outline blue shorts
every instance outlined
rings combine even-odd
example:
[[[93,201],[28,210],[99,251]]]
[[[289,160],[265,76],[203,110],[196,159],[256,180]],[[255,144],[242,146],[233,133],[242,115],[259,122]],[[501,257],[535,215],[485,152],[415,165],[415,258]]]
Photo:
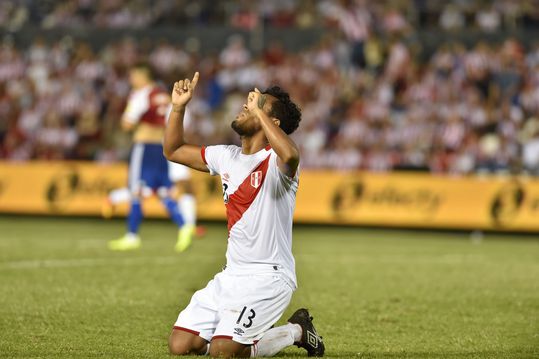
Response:
[[[132,192],[139,192],[145,187],[157,190],[160,188],[170,188],[172,184],[169,178],[169,170],[168,163],[163,154],[163,146],[159,144],[137,143],[133,146],[130,158],[129,171],[129,177],[128,181],[129,187]]]

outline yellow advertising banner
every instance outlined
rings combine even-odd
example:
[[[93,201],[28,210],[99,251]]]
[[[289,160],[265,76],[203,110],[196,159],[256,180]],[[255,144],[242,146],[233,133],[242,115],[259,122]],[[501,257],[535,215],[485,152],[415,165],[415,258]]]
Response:
[[[353,172],[302,171],[295,215],[296,222],[348,224],[405,227],[508,230],[513,231],[539,231],[539,180],[534,178],[516,177],[450,177],[411,173],[393,173],[381,174]],[[89,162],[35,162],[23,164],[0,162],[0,212],[66,215],[99,215],[107,194],[112,189],[125,187],[128,168],[122,164],[103,165]],[[199,217],[203,219],[225,219],[220,177],[193,171],[194,186],[197,197]],[[156,197],[144,202],[144,216],[153,217],[167,216]],[[126,203],[118,208],[117,215],[125,215],[128,207]]]
[[[20,213],[70,215],[100,215],[102,207],[106,200],[108,194],[111,190],[126,187],[127,183],[127,166],[123,164],[99,164],[91,162],[35,162],[18,164],[0,162],[0,212],[7,213]],[[200,217],[204,219],[224,219],[225,213],[219,179],[193,170],[195,190],[197,194]],[[144,214],[148,217],[166,217],[166,212],[155,195],[144,201]],[[126,215],[128,208],[128,204],[122,204],[117,209],[115,215]]]
[[[320,173],[310,172],[301,177],[297,215],[301,221],[408,227],[508,230],[513,231],[539,231],[539,180],[519,177],[450,177],[411,173],[391,173],[383,174],[365,173],[341,174],[324,172]]]

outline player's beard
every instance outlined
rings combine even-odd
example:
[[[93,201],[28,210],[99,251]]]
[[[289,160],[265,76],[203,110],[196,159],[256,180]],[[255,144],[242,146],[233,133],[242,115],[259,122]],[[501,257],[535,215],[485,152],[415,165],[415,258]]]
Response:
[[[231,124],[232,129],[241,137],[250,137],[254,135],[257,131],[257,129],[253,126],[246,126],[245,122],[244,121],[243,126],[240,124],[238,120],[234,120]]]

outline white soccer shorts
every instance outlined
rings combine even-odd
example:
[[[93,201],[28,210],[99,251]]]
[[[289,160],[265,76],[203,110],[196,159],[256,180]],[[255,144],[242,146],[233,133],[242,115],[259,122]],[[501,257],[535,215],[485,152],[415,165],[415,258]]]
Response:
[[[168,161],[168,166],[169,178],[171,182],[176,182],[185,180],[189,180],[191,177],[190,171],[189,171],[188,167],[174,162]]]
[[[189,304],[179,315],[173,329],[186,331],[201,337],[209,342],[213,338],[222,338],[231,339],[239,343],[251,345],[257,342],[280,318],[289,304],[293,293],[293,289],[279,272],[272,272],[248,275],[229,274],[226,269],[214,276],[205,288],[198,291],[193,295]]]

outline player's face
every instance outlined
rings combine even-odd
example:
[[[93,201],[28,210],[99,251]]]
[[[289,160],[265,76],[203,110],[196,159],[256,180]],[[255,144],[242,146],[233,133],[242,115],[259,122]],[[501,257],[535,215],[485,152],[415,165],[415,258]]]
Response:
[[[148,84],[149,80],[147,73],[144,70],[135,68],[135,69],[130,70],[129,74],[129,78],[131,86],[136,89],[141,88]]]
[[[248,137],[252,136],[261,130],[259,119],[251,113],[246,104],[244,104],[240,112],[232,123],[231,126],[233,130],[241,136],[245,136]],[[264,107],[264,109],[267,113],[267,103]],[[249,96],[246,100],[249,101]]]

